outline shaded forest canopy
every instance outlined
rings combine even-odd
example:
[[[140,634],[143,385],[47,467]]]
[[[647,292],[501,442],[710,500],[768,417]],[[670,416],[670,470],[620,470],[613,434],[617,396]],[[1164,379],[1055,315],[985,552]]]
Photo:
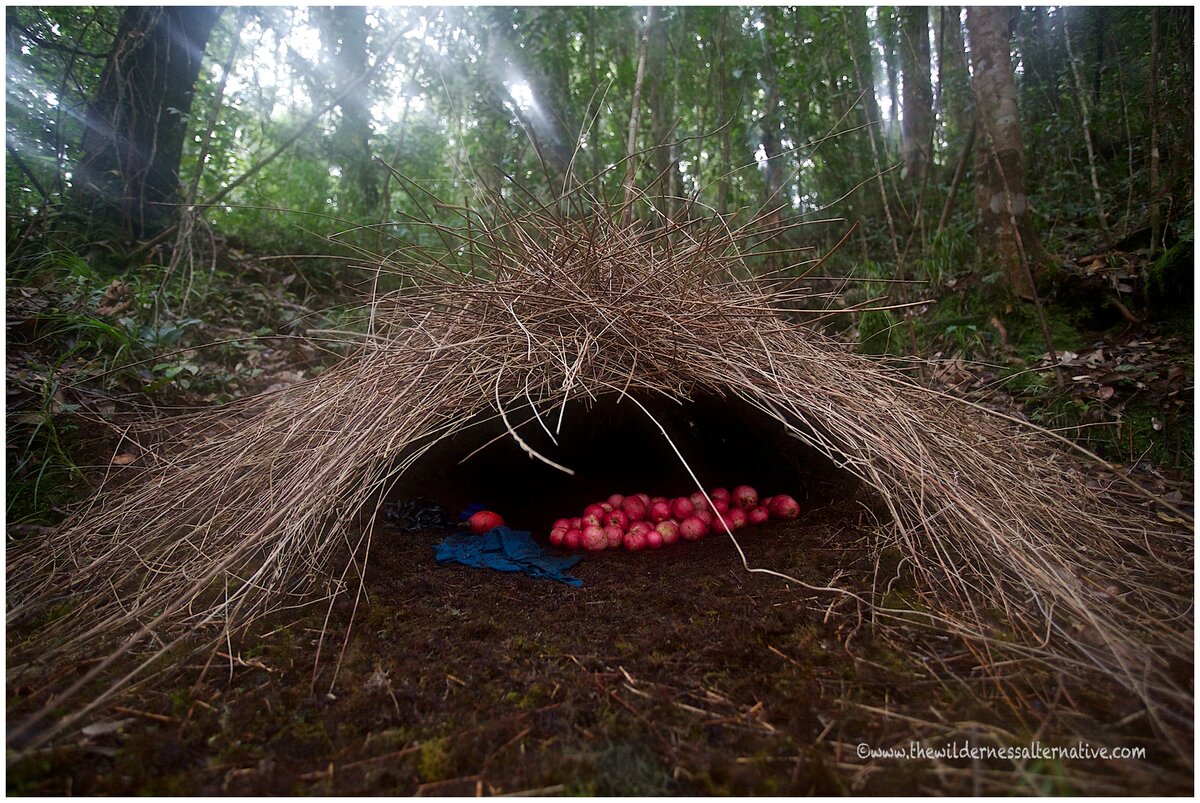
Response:
[[[169,92],[144,142],[162,143],[168,124],[186,129],[178,165],[161,168],[178,183],[174,200],[221,201],[206,216],[220,233],[265,247],[313,250],[305,231],[321,235],[425,215],[456,222],[428,201],[475,202],[478,187],[498,196],[556,197],[568,170],[581,183],[594,178],[602,196],[619,199],[628,154],[634,153],[634,181],[668,213],[715,214],[777,208],[784,218],[857,220],[857,254],[890,269],[926,257],[944,240],[970,233],[977,218],[970,191],[995,143],[987,121],[978,136],[973,62],[972,15],[1008,37],[1032,223],[1052,254],[1079,236],[1114,243],[1151,222],[1178,236],[1191,227],[1192,9],[1102,8],[989,9],[860,7],[660,8],[258,8],[143,10],[136,21],[122,7],[70,8],[10,7],[8,11],[8,220],[34,219],[73,195],[87,195],[88,173],[120,104],[152,106],[154,97],[113,94],[114,77],[158,76]],[[183,52],[205,54],[196,75],[168,75],[170,48],[130,47],[133,37],[170,28]],[[163,180],[125,167],[127,187]],[[418,195],[389,176],[384,163],[414,182]],[[236,183],[282,144],[287,146],[246,180]],[[836,241],[843,233],[827,226],[812,236]],[[141,235],[127,210],[116,221]],[[958,172],[957,201],[946,204]]]

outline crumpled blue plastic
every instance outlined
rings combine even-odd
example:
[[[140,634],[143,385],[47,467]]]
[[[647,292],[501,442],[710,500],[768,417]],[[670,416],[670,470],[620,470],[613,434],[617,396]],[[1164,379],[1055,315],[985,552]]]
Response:
[[[582,587],[583,581],[564,573],[581,560],[581,556],[557,557],[546,553],[529,532],[512,530],[501,525],[482,535],[457,534],[450,536],[436,546],[436,558],[439,564],[458,563],[472,567],[489,568],[504,572],[523,572],[534,578],[555,580],[576,587]]]

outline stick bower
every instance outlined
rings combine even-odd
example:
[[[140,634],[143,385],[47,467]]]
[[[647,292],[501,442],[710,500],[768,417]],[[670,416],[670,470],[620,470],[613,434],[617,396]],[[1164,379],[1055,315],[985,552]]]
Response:
[[[555,465],[554,450],[534,449],[532,432],[551,442],[566,406],[616,402],[650,416],[650,401],[686,402],[700,395],[730,399],[781,425],[791,437],[779,448],[814,450],[865,484],[887,515],[878,529],[878,549],[897,549],[921,596],[914,609],[896,609],[866,598],[877,626],[930,628],[962,639],[983,672],[1003,686],[1017,676],[1047,702],[1066,677],[1104,684],[1143,703],[1157,738],[1190,762],[1192,630],[1191,537],[1142,511],[1118,508],[1089,488],[1074,459],[1048,434],[924,387],[901,373],[854,353],[784,312],[800,293],[749,277],[736,233],[712,224],[621,225],[602,215],[577,220],[534,213],[481,225],[468,242],[479,261],[473,277],[427,264],[418,287],[375,299],[369,329],[353,355],[315,379],[187,420],[187,435],[147,458],[143,477],[116,490],[103,491],[51,536],[9,546],[9,624],[36,628],[37,637],[11,649],[10,668],[46,666],[81,653],[107,656],[9,736],[23,745],[43,742],[135,678],[128,674],[97,695],[96,682],[126,652],[164,652],[196,630],[218,641],[268,612],[345,593],[358,594],[375,522],[361,519],[391,487],[420,472],[428,450],[481,421],[495,420],[534,460]],[[44,715],[63,705],[72,713],[48,727]],[[790,578],[808,587],[825,588],[829,578]]]

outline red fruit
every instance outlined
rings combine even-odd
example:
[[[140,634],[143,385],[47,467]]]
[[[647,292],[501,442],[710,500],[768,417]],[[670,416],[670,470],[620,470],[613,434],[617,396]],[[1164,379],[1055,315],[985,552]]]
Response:
[[[680,534],[684,540],[694,541],[703,538],[707,533],[708,529],[708,525],[696,515],[683,519],[679,526]]]
[[[638,529],[632,529],[624,534],[623,544],[626,549],[632,551],[637,551],[643,549],[646,544],[645,536],[642,530]]]
[[[789,495],[781,494],[772,498],[772,503],[769,509],[770,515],[774,518],[785,520],[795,520],[800,515],[800,507],[797,501]]]
[[[564,537],[567,531],[567,528],[561,528],[557,527],[551,530],[549,538],[551,545],[556,546],[562,546],[564,541]]]
[[[694,508],[698,510],[708,508],[709,504],[708,501],[703,492],[697,491],[688,497],[693,504]]]
[[[648,508],[651,503],[651,498],[647,494],[643,493],[633,494],[634,497],[638,499],[642,502],[643,506]]]
[[[603,526],[604,518],[607,514],[602,511],[599,515],[592,513],[582,517],[582,523],[586,529],[587,526]]]
[[[731,496],[737,507],[747,510],[758,505],[758,493],[753,487],[746,485],[736,486]]]
[[[666,543],[665,539],[657,529],[651,529],[645,535],[645,547],[652,549],[657,549],[662,547]]]
[[[556,520],[552,526],[551,530],[558,529],[569,529],[571,525],[571,520],[567,518],[561,518]]]
[[[680,526],[676,521],[668,519],[658,523],[654,529],[661,537],[663,544],[672,544],[679,540],[680,532]]]
[[[503,519],[497,514],[491,511],[481,510],[472,515],[468,521],[470,529],[472,533],[478,535],[486,533],[496,527],[505,525]]]
[[[692,517],[698,519],[704,524],[706,528],[710,528],[714,520],[714,515],[709,509],[701,508],[695,511]]]
[[[724,499],[728,503],[730,498],[730,494],[728,490],[722,487],[717,487],[710,491],[709,496],[714,502],[720,499]]]
[[[605,524],[615,526],[619,528],[623,531],[628,529],[630,522],[629,518],[623,511],[615,510],[605,516]]]
[[[630,524],[628,531],[640,531],[643,535],[650,530],[654,529],[654,525],[647,521],[643,520],[643,521],[634,522]]]
[[[759,500],[759,505],[768,509],[769,512],[772,502],[775,497],[767,497]]]
[[[647,519],[656,524],[671,517],[671,508],[665,499],[652,503],[647,513]]]
[[[756,506],[748,511],[747,516],[749,525],[759,525],[767,523],[770,519],[770,515],[767,508],[763,506]]]
[[[582,544],[582,532],[576,528],[568,529],[564,536],[563,545],[570,549],[579,549]]]
[[[644,519],[647,511],[647,505],[641,502],[640,498],[634,496],[625,498],[621,506],[621,511],[627,515],[629,522],[635,522]]]
[[[673,518],[680,521],[692,515],[696,508],[695,504],[687,497],[679,497],[671,501],[671,510]]]
[[[713,509],[716,514],[720,515],[726,513],[730,508],[729,502],[728,498],[723,498],[713,497]]]
[[[575,517],[570,520],[570,528],[582,530],[583,526],[582,518],[578,517]]]
[[[745,527],[748,521],[746,511],[740,508],[733,508],[726,514],[733,528],[738,529]]]
[[[608,546],[607,536],[603,528],[596,526],[589,526],[582,532],[582,545],[589,551],[601,551]]]
[[[612,494],[607,500],[608,504],[615,510],[620,508],[625,498],[622,494]]]
[[[612,512],[615,509],[613,505],[606,501],[599,503],[599,505],[604,511],[606,513]]]
[[[583,519],[590,515],[594,515],[602,518],[608,511],[604,510],[603,506],[596,504],[591,504],[583,509]]]
[[[609,525],[604,528],[604,533],[607,540],[607,546],[611,548],[620,547],[622,544],[624,536],[624,529],[611,525]]]

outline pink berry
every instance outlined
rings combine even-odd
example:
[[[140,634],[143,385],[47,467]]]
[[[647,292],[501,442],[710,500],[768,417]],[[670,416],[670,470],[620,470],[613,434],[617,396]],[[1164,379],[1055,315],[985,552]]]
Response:
[[[740,485],[735,488],[732,493],[732,498],[736,506],[744,510],[757,506],[758,502],[758,493],[753,487],[746,485]]]
[[[665,499],[663,499],[652,503],[647,513],[647,519],[652,522],[657,523],[671,518],[671,507]]]
[[[624,548],[630,551],[637,551],[642,549],[646,546],[645,536],[640,529],[634,530],[632,529],[624,534],[623,542]]]
[[[783,520],[795,520],[800,515],[800,507],[797,501],[789,495],[782,494],[773,497],[769,512],[772,517]]]
[[[674,519],[681,521],[694,513],[696,507],[688,497],[680,497],[671,501],[671,512]]]
[[[603,528],[596,526],[589,526],[582,532],[582,542],[584,547],[589,551],[601,551],[608,546],[607,536]]]
[[[664,544],[673,544],[680,538],[680,528],[678,523],[673,520],[668,519],[658,523],[655,528],[655,532],[659,534]]]
[[[605,516],[605,524],[615,526],[619,528],[623,531],[627,529],[630,523],[629,517],[623,512],[619,510],[614,510]]]
[[[684,540],[694,541],[703,538],[707,533],[708,529],[708,525],[697,516],[693,516],[685,519],[681,522],[679,528],[680,534]]]
[[[630,522],[636,522],[644,519],[647,511],[647,506],[642,503],[640,499],[635,496],[625,498],[621,506],[622,513],[625,513]]]

